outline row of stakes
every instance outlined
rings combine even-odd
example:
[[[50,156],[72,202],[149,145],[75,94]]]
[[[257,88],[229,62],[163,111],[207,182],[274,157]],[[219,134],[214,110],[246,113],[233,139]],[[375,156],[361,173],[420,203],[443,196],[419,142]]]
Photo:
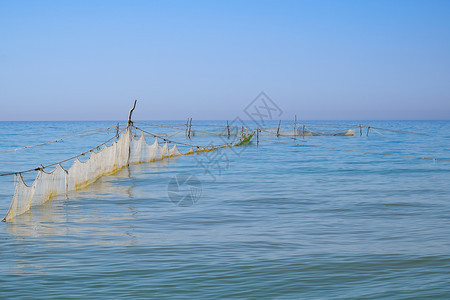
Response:
[[[187,118],[186,126],[185,135],[190,139],[192,135],[192,118]],[[294,129],[294,136],[297,136],[298,131],[297,130],[297,117],[295,114]],[[277,128],[276,135],[278,138],[280,135],[280,130],[281,120],[279,120]],[[228,119],[227,121],[227,125],[226,126],[228,139],[230,136],[230,129]],[[305,135],[306,126],[302,124],[302,136],[304,139]],[[257,134],[257,139],[259,139],[259,132],[261,132],[261,129],[257,128],[256,130]],[[362,130],[363,126],[359,125],[360,132],[360,136],[364,135],[363,134]],[[369,136],[370,126],[368,126],[367,129],[366,136]],[[244,132],[244,126],[242,126],[241,129],[241,134],[245,133]]]

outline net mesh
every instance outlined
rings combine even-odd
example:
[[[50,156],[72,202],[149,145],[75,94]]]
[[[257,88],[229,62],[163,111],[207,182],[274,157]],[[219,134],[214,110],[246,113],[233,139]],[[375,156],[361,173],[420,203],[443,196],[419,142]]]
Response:
[[[105,145],[98,151],[91,151],[87,160],[83,162],[76,158],[71,167],[67,171],[59,164],[49,173],[43,170],[39,171],[33,184],[29,186],[25,183],[21,174],[16,175],[15,181],[16,183],[14,195],[9,209],[4,221],[9,221],[17,216],[29,211],[32,206],[39,205],[58,195],[67,195],[67,193],[86,186],[92,183],[102,176],[114,173],[127,165],[153,161],[176,156],[182,155],[178,149],[176,144],[170,149],[167,142],[161,146],[156,138],[152,145],[147,143],[143,133],[141,134],[140,138],[134,138],[128,128],[120,137],[109,146]],[[185,154],[190,154],[193,152],[189,152]]]

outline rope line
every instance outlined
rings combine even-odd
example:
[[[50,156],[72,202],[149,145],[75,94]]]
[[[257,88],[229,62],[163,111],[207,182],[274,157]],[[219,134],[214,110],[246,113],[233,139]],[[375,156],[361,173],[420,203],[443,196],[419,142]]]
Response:
[[[177,125],[171,126],[165,125],[151,124],[142,122],[138,122],[136,121],[133,123],[140,124],[141,124],[153,127],[165,128],[176,129],[180,131],[184,131],[185,130],[177,127],[174,126],[180,126],[182,125]],[[183,126],[185,126],[184,124]]]
[[[308,124],[311,126],[334,126],[339,127],[364,128],[376,129],[378,130],[394,132],[408,134],[422,135],[429,136],[429,134],[417,132],[390,129],[375,127],[371,126],[359,125],[351,124],[353,125],[347,124],[337,124],[321,123],[307,122],[303,122],[304,124]],[[297,124],[302,124],[299,122],[297,122]]]
[[[112,126],[107,127],[91,129],[78,131],[69,131],[67,132],[74,133],[78,133],[94,131],[106,130],[114,128],[117,128],[117,124]],[[119,126],[123,126],[127,124],[123,123],[121,124],[119,124]]]
[[[8,150],[2,151],[0,151],[0,154],[16,151],[31,148],[50,144],[77,137],[82,136],[87,136],[93,134],[95,134],[97,131],[106,130],[113,128],[117,128],[117,124],[116,126],[107,127],[85,131],[81,131],[81,132],[85,132],[79,134],[67,137],[60,138],[55,140],[45,142],[36,144]],[[90,131],[94,131],[89,133],[86,133]]]
[[[36,168],[22,171],[11,172],[7,173],[0,174],[0,176],[6,176],[19,174],[42,170],[46,168],[60,164],[71,160],[80,157],[97,149],[106,144],[117,137],[117,135],[116,135],[104,142],[82,153],[63,160],[53,163],[49,164],[45,166],[42,165]],[[125,130],[126,128],[119,133],[122,134]]]
[[[181,128],[172,126],[161,125],[145,123],[141,122],[135,122],[133,123],[144,124],[147,126],[154,127],[167,128],[171,129],[175,129],[179,131],[179,133],[181,133],[185,131],[185,128]],[[205,131],[197,130],[192,130],[199,133],[203,133],[218,136],[227,136],[227,134],[223,133],[217,133]],[[218,128],[224,127],[224,130],[226,130],[226,125],[192,125],[195,126],[203,126],[220,127]],[[241,127],[239,126],[230,126],[230,128],[234,129],[238,129]],[[166,134],[169,135],[169,133]]]
[[[298,122],[298,120],[296,124],[307,124],[310,126],[333,126],[338,127],[363,128],[367,129],[367,128],[380,130],[383,131],[395,132],[399,133],[408,134],[422,135],[429,136],[429,134],[402,130],[398,130],[383,128],[376,127],[364,125],[350,124],[343,124],[333,123],[335,124],[327,123],[304,122]],[[226,125],[202,124],[194,124],[192,126],[218,127],[226,127]],[[163,127],[163,125],[153,124],[142,122],[134,122],[136,123],[149,125],[159,127]],[[280,129],[290,129],[291,127],[285,125],[280,127]],[[184,129],[166,126],[164,127],[171,128],[175,129],[182,130]],[[184,124],[177,125],[173,125],[175,126],[183,127],[186,125]],[[251,128],[254,129],[256,128]]]
[[[225,125],[209,125],[200,124],[194,126],[208,126],[221,128],[223,127],[224,129],[222,133],[218,132],[211,132],[199,130],[192,130],[193,132],[207,134],[214,136],[229,136],[226,132],[227,130],[227,126]],[[168,136],[173,136],[177,134],[181,134],[185,132],[185,128],[181,128],[163,125],[152,124],[141,122],[135,122],[133,123],[144,124],[148,126],[166,128],[179,130],[179,132],[171,133],[164,133]],[[239,131],[241,128],[241,126],[229,126],[230,129]],[[233,134],[229,135],[231,136],[237,136],[239,135]],[[163,138],[160,134],[159,138]],[[142,128],[139,129],[142,130]],[[255,130],[257,129],[252,129]],[[176,143],[178,142],[173,142]]]
[[[407,155],[396,154],[386,153],[375,152],[359,150],[330,147],[315,145],[297,144],[299,143],[287,142],[279,141],[263,139],[260,138],[259,141],[264,141],[276,143],[280,143],[284,144],[295,145],[305,147],[317,148],[324,149],[340,151],[353,152],[367,154],[379,155],[388,156],[401,157],[419,159],[438,161],[450,161],[450,159],[442,158],[436,158],[426,157]]]
[[[205,127],[226,127],[226,124],[222,125],[212,124],[192,124],[192,126]],[[163,125],[147,123],[143,122],[139,122],[135,121],[134,123],[140,124],[144,124],[159,127],[163,127]],[[186,123],[182,124],[175,124],[172,126],[185,127],[186,127]],[[169,126],[165,126],[169,128],[171,127]],[[185,129],[181,129],[179,130],[183,130]],[[224,122],[226,122],[225,120]]]
[[[159,138],[166,142],[171,143],[187,146],[189,147],[204,148],[208,147],[215,148],[223,146],[230,145],[230,143],[226,144],[217,145],[201,146],[191,144],[180,142],[174,141],[161,136],[155,134],[147,131],[139,127],[133,126],[136,129],[141,131],[154,137]]]

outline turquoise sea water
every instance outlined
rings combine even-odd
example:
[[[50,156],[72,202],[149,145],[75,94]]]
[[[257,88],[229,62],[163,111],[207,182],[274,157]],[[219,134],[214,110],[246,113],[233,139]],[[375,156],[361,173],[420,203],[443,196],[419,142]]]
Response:
[[[449,299],[450,292],[450,162],[374,155],[306,147],[264,141],[239,148],[227,148],[212,158],[207,153],[130,166],[113,175],[103,177],[87,188],[70,194],[68,198],[58,197],[9,223],[0,223],[0,298],[56,298],[75,299],[98,298],[190,298],[374,299]],[[407,155],[450,158],[450,121],[346,121],[339,124],[363,124],[383,128],[428,133],[429,136],[370,131],[369,136],[339,137],[332,136],[299,138],[297,143],[349,149]],[[0,173],[23,170],[54,162],[82,152],[114,135],[114,129],[39,147],[0,154]],[[118,122],[0,122],[0,152],[75,134],[79,131],[114,125]],[[176,206],[168,196],[169,181],[180,174],[196,176],[201,183],[201,195],[192,206]],[[6,215],[14,190],[14,176],[0,177],[0,215]],[[198,144],[221,144],[222,138],[198,134],[190,142]],[[32,183],[35,173],[25,175],[26,183]],[[226,124],[222,121],[199,122],[195,124]],[[269,139],[291,143],[290,138]],[[175,122],[157,122],[163,125],[179,124]],[[173,139],[186,142],[182,136]],[[149,129],[154,132],[166,129]]]

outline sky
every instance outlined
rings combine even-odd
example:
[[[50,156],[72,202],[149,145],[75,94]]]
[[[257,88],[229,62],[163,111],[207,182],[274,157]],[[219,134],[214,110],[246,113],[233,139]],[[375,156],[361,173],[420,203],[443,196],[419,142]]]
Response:
[[[235,1],[231,0],[203,1],[44,1],[0,0],[0,121],[27,120],[125,120],[134,100],[139,100],[133,117],[138,120],[183,120],[189,117],[200,120],[231,120],[238,116],[245,117],[244,110],[262,91],[283,111],[282,119],[324,120],[450,120],[450,1],[429,0],[353,1]]]

